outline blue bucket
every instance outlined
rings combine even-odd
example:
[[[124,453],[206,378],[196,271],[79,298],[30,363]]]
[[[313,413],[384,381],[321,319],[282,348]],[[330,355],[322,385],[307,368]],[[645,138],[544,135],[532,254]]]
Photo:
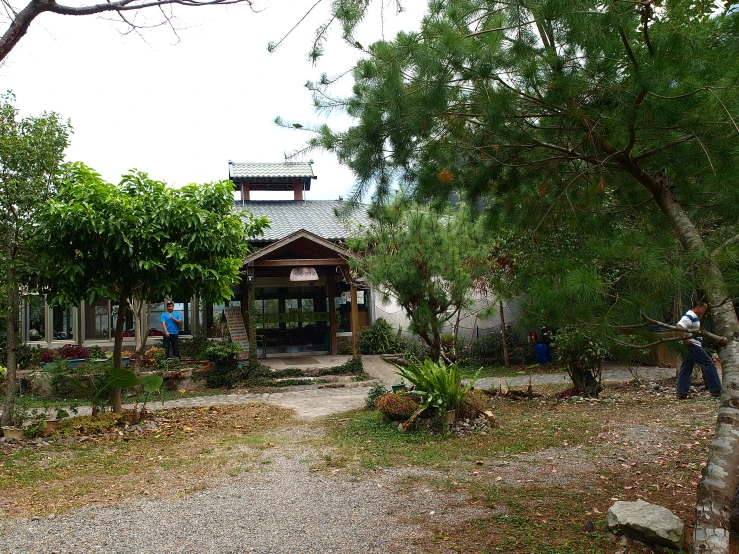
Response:
[[[549,362],[551,357],[550,354],[550,347],[549,343],[537,343],[535,347],[536,359],[537,364],[545,364]]]

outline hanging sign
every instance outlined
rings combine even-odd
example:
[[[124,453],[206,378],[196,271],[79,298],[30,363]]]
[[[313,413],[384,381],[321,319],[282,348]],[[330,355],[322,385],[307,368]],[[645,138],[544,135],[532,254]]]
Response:
[[[316,269],[312,267],[296,267],[291,270],[290,281],[313,281],[319,279]]]
[[[242,352],[239,356],[239,359],[248,359],[249,347],[249,342],[247,333],[241,311],[240,306],[229,306],[224,308],[223,312],[226,318],[231,340],[241,346]]]

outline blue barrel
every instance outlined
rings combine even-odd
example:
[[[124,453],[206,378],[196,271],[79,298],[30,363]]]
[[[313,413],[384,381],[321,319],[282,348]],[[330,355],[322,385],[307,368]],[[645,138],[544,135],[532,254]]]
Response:
[[[536,359],[537,364],[547,364],[550,360],[550,347],[549,343],[537,343],[535,347]]]

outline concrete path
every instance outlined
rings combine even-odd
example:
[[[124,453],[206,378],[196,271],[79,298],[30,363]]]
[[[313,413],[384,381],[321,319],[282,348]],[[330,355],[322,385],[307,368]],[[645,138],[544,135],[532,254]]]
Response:
[[[243,389],[229,394],[194,397],[166,401],[162,403],[155,400],[149,402],[146,407],[151,411],[184,407],[205,407],[217,405],[235,405],[264,402],[282,406],[295,410],[300,418],[312,419],[363,407],[370,386],[380,383],[388,387],[397,381],[396,367],[385,361],[378,355],[366,355],[362,358],[365,371],[373,380],[365,382],[347,383],[343,388],[321,388],[315,385],[293,387],[284,391],[268,393],[253,393]],[[270,358],[263,360],[264,365],[277,369],[296,367],[331,367],[342,364],[349,360],[350,356],[302,356],[298,357]],[[529,382],[529,373],[521,373],[509,378],[483,378],[478,380],[475,386],[480,389],[497,388],[501,386],[514,387],[526,386]],[[640,367],[637,372],[645,381],[675,376],[675,368]],[[624,366],[608,365],[603,372],[603,381],[629,381],[634,377]],[[565,372],[545,374],[532,374],[531,379],[532,384],[555,383],[566,383],[570,380]],[[90,407],[79,407],[78,415],[89,415]],[[124,409],[132,409],[134,404],[125,404]]]
[[[242,391],[231,394],[197,397],[167,401],[163,404],[152,401],[147,407],[152,410],[168,409],[178,407],[201,407],[217,405],[229,405],[265,402],[294,409],[300,418],[310,419],[343,412],[362,407],[366,398],[368,387],[379,382],[388,387],[397,381],[396,367],[385,361],[378,355],[366,355],[362,357],[365,371],[372,377],[372,381],[365,383],[351,383],[352,388],[318,388],[314,386],[304,386],[281,392],[259,394]],[[330,367],[342,364],[348,360],[348,356],[305,356],[298,358],[268,358],[262,362],[275,370],[291,367]],[[529,381],[529,374],[519,374],[511,378],[482,378],[476,384],[477,388],[496,388],[502,385],[512,387],[527,385]],[[603,380],[624,382],[632,379],[633,375],[623,366],[609,365],[603,370]],[[639,367],[637,372],[643,379],[650,380],[667,378],[675,375],[675,369],[669,368]],[[532,384],[553,383],[566,383],[570,380],[565,372],[548,374],[532,374]],[[134,406],[126,405],[129,409]]]

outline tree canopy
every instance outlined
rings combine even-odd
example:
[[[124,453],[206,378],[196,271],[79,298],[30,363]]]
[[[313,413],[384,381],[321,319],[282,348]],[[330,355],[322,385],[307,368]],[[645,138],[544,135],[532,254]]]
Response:
[[[382,294],[393,297],[403,309],[412,324],[410,330],[418,334],[430,348],[432,357],[437,363],[441,355],[441,335],[445,324],[462,310],[472,304],[475,281],[487,270],[487,258],[480,226],[471,221],[464,209],[436,209],[415,205],[402,195],[398,195],[390,206],[376,206],[371,211],[372,224],[361,235],[350,240],[348,244],[353,251],[361,255],[351,260],[352,266]]]
[[[5,317],[5,334],[7,342],[7,377],[8,389],[2,424],[8,424],[9,408],[17,389],[15,348],[19,339],[19,292],[28,286],[29,278],[36,270],[37,255],[31,245],[31,238],[35,230],[39,211],[54,189],[55,184],[61,173],[61,166],[71,130],[69,123],[64,123],[56,113],[47,113],[34,117],[21,117],[14,104],[15,98],[9,93],[0,97],[0,237],[2,252],[2,263],[0,267],[0,306]]]
[[[165,296],[201,296],[204,300],[215,302],[232,298],[234,285],[238,283],[243,259],[248,251],[247,238],[261,233],[267,222],[265,218],[254,218],[249,212],[233,210],[232,183],[225,181],[172,189],[140,172],[134,171],[124,176],[118,185],[107,183],[95,172],[82,163],[69,165],[66,177],[59,185],[57,193],[44,207],[36,234],[37,251],[43,255],[43,269],[40,279],[40,289],[47,292],[52,303],[73,304],[105,296],[113,299],[119,307],[115,338],[114,361],[120,367],[124,317],[129,301],[133,296],[145,300],[160,300]]]

